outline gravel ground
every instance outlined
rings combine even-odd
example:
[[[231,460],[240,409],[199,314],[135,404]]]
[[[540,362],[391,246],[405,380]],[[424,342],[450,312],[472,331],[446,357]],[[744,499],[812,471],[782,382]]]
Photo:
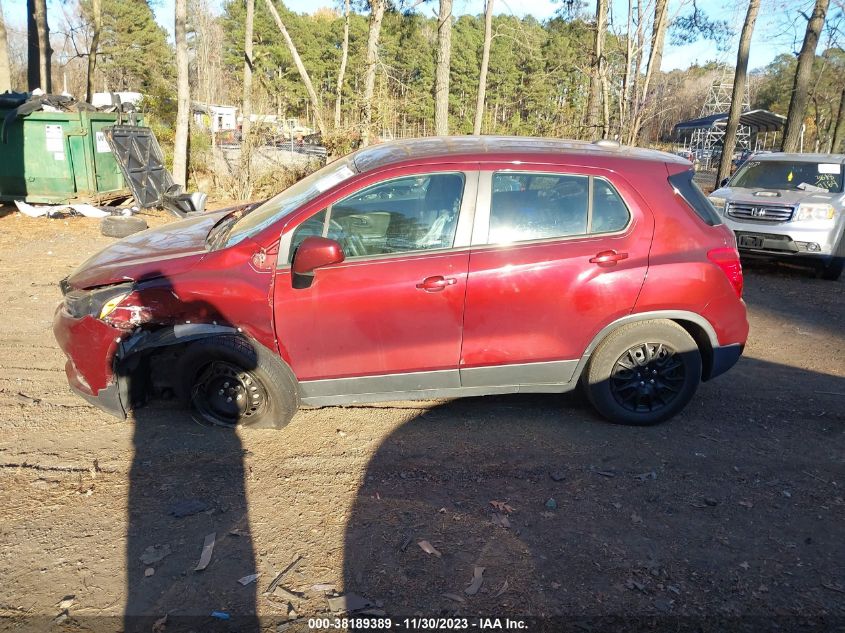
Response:
[[[588,618],[579,630],[626,629],[632,622],[599,619],[636,616],[650,627],[700,630],[713,616],[756,629],[833,630],[845,624],[845,441],[845,336],[842,331],[845,283],[818,281],[800,270],[758,265],[746,268],[746,293],[752,330],[745,356],[731,373],[702,386],[684,414],[656,428],[628,428],[603,422],[576,396],[514,396],[302,410],[284,431],[227,432],[200,426],[170,401],[147,406],[127,423],[107,416],[70,393],[50,327],[60,280],[90,254],[109,243],[92,219],[35,220],[4,210],[0,225],[0,490],[0,630],[115,631],[239,630],[306,630],[308,618],[329,616],[329,597],[353,592],[389,616],[555,616]],[[213,533],[216,539],[209,567],[195,572],[205,538]],[[481,566],[483,583],[475,595],[464,592]],[[272,579],[292,564],[274,592],[266,593]],[[146,216],[153,226],[170,220],[162,214]],[[211,618],[212,610],[232,615],[229,621]],[[427,541],[440,555],[426,553],[418,542]],[[238,580],[257,573],[258,579],[243,586]]]

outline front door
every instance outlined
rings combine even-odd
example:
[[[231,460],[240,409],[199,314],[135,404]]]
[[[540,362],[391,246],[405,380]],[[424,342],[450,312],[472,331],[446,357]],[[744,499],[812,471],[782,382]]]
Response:
[[[391,391],[415,391],[459,386],[458,363],[460,352],[472,216],[476,190],[477,172],[443,171],[389,179],[365,188],[333,204],[290,229],[288,256],[277,272],[274,293],[274,317],[280,350],[299,380],[305,398]],[[346,258],[342,263],[318,269],[309,283],[299,283],[293,276],[289,265],[299,243],[309,235],[321,235],[340,242]]]
[[[569,381],[579,360],[590,340],[605,324],[631,312],[645,277],[653,228],[652,215],[633,190],[617,178],[615,187],[608,177],[585,173],[558,173],[502,170],[482,172],[467,289],[461,371],[463,387],[560,383]]]

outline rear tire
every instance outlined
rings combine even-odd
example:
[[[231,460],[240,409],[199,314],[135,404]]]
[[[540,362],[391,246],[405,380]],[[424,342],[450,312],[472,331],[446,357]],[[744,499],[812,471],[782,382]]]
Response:
[[[612,422],[630,425],[652,425],[667,420],[682,410],[693,397],[701,378],[702,365],[700,352],[694,339],[677,323],[667,320],[648,320],[624,325],[607,336],[593,353],[586,372],[585,385],[588,398],[599,413]]]
[[[298,408],[299,400],[295,378],[285,364],[266,349],[241,337],[229,335],[221,335],[198,341],[190,345],[180,360],[177,374],[180,378],[179,394],[198,419],[209,424],[226,427],[270,428],[279,429],[287,425]]]

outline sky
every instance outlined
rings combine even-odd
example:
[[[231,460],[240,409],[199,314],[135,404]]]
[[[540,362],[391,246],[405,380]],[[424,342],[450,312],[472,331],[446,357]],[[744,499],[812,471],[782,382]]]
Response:
[[[762,0],[762,6],[752,40],[749,64],[750,69],[762,68],[782,53],[794,53],[800,48],[806,22],[800,17],[799,10],[810,4],[807,0]],[[730,49],[725,52],[718,51],[712,42],[703,41],[681,46],[673,45],[668,40],[662,63],[661,70],[685,69],[694,64],[715,60],[734,65],[738,35],[745,13],[746,3],[728,0],[698,0],[697,5],[712,19],[726,20],[735,27],[737,34]],[[542,21],[554,15],[560,3],[552,0],[494,0],[495,13],[522,16],[530,14]],[[6,21],[20,28],[25,22],[25,0],[1,0]],[[157,21],[171,33],[173,22],[173,0],[152,0]],[[339,4],[329,0],[285,0],[286,7],[296,12],[310,13],[319,8]],[[619,31],[624,30],[627,13],[627,0],[611,0],[611,20]],[[482,14],[485,0],[454,0],[454,13],[459,14]],[[687,11],[691,0],[670,0],[670,17]],[[429,0],[417,10],[433,15],[436,11],[437,0]],[[48,0],[49,11],[52,15],[61,11],[61,0]],[[213,4],[221,7],[224,0],[212,0]],[[819,49],[825,47],[823,37]],[[591,6],[592,0],[586,2]]]

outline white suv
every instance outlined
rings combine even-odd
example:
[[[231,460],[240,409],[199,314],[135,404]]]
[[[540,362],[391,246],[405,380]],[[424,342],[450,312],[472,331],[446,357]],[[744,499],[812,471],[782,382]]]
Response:
[[[725,223],[735,232],[741,254],[792,260],[816,266],[824,279],[838,280],[845,265],[845,195],[843,191],[845,155],[781,153],[753,154],[731,178],[709,196],[711,202],[724,218]]]

